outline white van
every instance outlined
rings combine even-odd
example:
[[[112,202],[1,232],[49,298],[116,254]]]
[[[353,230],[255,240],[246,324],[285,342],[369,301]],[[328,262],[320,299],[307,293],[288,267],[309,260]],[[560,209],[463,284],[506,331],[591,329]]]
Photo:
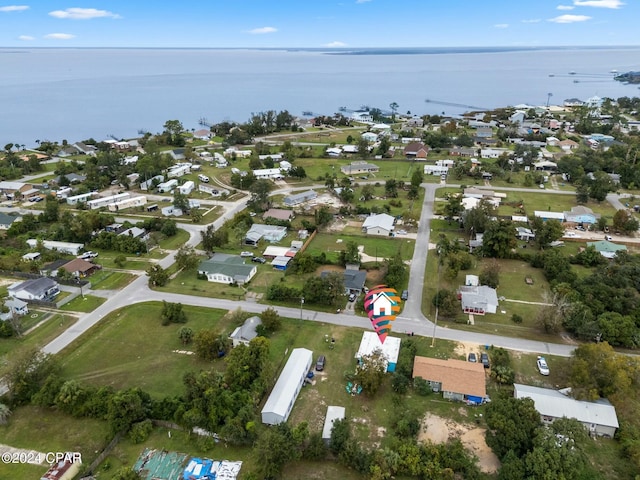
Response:
[[[204,183],[209,183],[209,177],[205,175],[201,174],[199,174],[198,177],[199,180]]]

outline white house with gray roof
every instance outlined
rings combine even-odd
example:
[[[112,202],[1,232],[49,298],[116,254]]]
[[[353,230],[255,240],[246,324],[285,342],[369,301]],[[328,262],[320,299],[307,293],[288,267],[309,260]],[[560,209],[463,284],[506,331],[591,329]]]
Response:
[[[317,198],[317,194],[314,190],[309,190],[309,191],[298,193],[285,197],[283,201],[285,205],[290,206],[295,206],[314,199]]]
[[[366,218],[362,226],[362,230],[369,235],[390,236],[393,230],[395,221],[394,217],[385,213],[380,214],[371,215]]]
[[[58,283],[52,279],[47,277],[40,277],[16,283],[8,287],[8,293],[11,297],[20,299],[25,301],[32,300],[46,300],[55,297],[59,292]]]
[[[251,340],[258,336],[256,329],[258,326],[262,324],[260,317],[256,316],[252,316],[245,320],[245,322],[234,330],[228,338],[232,340],[233,348],[241,344],[248,345]]]
[[[514,397],[519,399],[524,398],[529,398],[533,400],[536,411],[540,414],[542,422],[547,424],[564,417],[577,419],[591,434],[613,438],[619,425],[615,408],[605,399],[601,399],[595,402],[577,400],[565,394],[560,391],[520,384],[514,384]]]
[[[482,285],[484,286],[461,286],[458,291],[459,296],[461,301],[461,305],[464,312],[476,315],[483,315],[487,313],[496,313],[498,305],[498,300],[496,290],[490,287]]]
[[[205,275],[208,281],[217,283],[242,285],[249,282],[257,272],[257,265],[245,264],[245,260],[241,256],[220,253],[216,253],[209,259],[201,262],[198,268],[198,274]]]

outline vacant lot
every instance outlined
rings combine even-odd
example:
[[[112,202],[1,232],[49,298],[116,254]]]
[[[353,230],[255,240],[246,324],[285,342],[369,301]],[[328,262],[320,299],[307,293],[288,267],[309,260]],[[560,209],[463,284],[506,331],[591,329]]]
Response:
[[[331,259],[337,261],[339,257],[339,253],[345,249],[347,243],[352,242],[364,246],[364,253],[372,257],[385,258],[390,258],[399,253],[404,260],[409,260],[413,257],[414,241],[397,237],[394,238],[359,235],[334,234],[318,233],[308,247],[307,252],[315,254],[325,253]]]

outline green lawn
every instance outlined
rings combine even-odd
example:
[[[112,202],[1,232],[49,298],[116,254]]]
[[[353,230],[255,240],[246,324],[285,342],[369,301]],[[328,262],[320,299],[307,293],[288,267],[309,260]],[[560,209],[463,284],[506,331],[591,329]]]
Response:
[[[128,273],[111,271],[102,269],[101,271],[97,272],[90,277],[91,287],[94,290],[118,290],[123,288],[136,278],[136,276]]]
[[[157,397],[182,393],[182,377],[185,372],[206,368],[212,364],[200,361],[196,356],[173,352],[185,349],[178,338],[177,332],[182,325],[161,326],[160,318],[162,304],[154,302],[136,305],[112,313],[64,351],[62,358],[65,376],[76,378],[81,381],[97,385],[111,385],[117,388],[138,386]],[[230,333],[231,327],[227,321],[220,321],[226,312],[213,309],[184,306],[188,319],[187,325],[195,331],[204,328],[219,328],[221,332]]]
[[[175,236],[165,238],[159,242],[159,248],[166,250],[175,250],[179,248],[188,241],[189,237],[189,232],[179,228]]]
[[[0,435],[1,443],[19,448],[32,449],[42,453],[53,452],[80,452],[83,464],[87,465],[95,459],[97,452],[101,451],[110,439],[109,428],[106,422],[87,418],[74,418],[51,409],[28,406],[24,406],[15,409],[7,425],[0,425]],[[25,480],[39,478],[47,471],[48,466],[14,465],[0,462],[0,478],[6,479]]]
[[[60,314],[46,314],[38,313],[40,319],[44,319],[43,323],[30,333],[19,338],[0,339],[0,366],[4,363],[5,356],[19,349],[24,349],[36,347],[40,348],[47,344],[76,322],[76,318],[70,315]],[[30,318],[27,322],[31,322]]]
[[[84,312],[86,313],[91,312],[97,308],[107,300],[104,298],[91,295],[81,295],[72,300],[61,307],[60,310],[67,311]]]
[[[371,256],[381,258],[391,258],[399,252],[404,260],[408,260],[412,258],[415,244],[414,240],[409,239],[358,235],[345,235],[337,233],[318,233],[310,244],[306,251],[315,254],[325,253],[330,258],[337,260],[339,253],[345,249],[348,242],[354,242],[358,245],[364,246],[364,253]]]

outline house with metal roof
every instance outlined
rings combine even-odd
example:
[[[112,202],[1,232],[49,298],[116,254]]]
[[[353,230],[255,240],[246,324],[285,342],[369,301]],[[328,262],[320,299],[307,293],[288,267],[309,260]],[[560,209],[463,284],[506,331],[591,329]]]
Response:
[[[283,271],[287,269],[288,265],[291,260],[292,257],[286,256],[277,256],[271,261],[271,265],[274,267],[272,268]]]
[[[612,438],[615,434],[619,425],[615,408],[605,399],[601,399],[595,402],[577,400],[560,391],[520,384],[514,384],[514,397],[519,399],[524,398],[529,398],[533,400],[536,411],[540,414],[542,422],[548,424],[563,417],[574,418],[584,425],[590,434]]]
[[[261,412],[262,422],[269,425],[276,425],[285,422],[288,418],[299,393],[304,383],[313,361],[313,351],[303,348],[297,348],[292,350],[291,354]]]
[[[20,316],[26,315],[29,311],[27,302],[21,300],[17,298],[8,297],[4,302],[4,306],[9,310],[5,313],[0,313],[0,321],[5,321],[11,319],[13,315]]]
[[[414,360],[413,373],[413,378],[421,378],[429,383],[433,391],[443,393],[443,398],[451,400],[467,401],[479,404],[486,398],[486,384],[484,367],[482,363],[476,363],[453,359],[446,360],[416,356]]]
[[[281,241],[286,236],[287,228],[283,226],[274,225],[258,224],[254,223],[245,236],[245,245],[255,245],[262,239],[273,243]]]
[[[276,220],[286,221],[290,221],[294,216],[294,212],[291,210],[283,209],[271,208],[262,215],[263,219],[272,218]]]
[[[8,287],[7,291],[10,296],[16,298],[26,301],[31,300],[46,300],[51,299],[60,293],[57,282],[51,278],[45,277],[40,277],[16,283]]]
[[[42,240],[42,244],[46,249],[51,250],[57,250],[58,252],[65,253],[72,255],[78,255],[80,251],[84,248],[84,244],[81,243],[63,242],[46,240]],[[29,239],[26,241],[30,248],[35,248],[38,244],[38,239]]]
[[[604,257],[610,259],[614,258],[618,251],[626,251],[627,247],[624,245],[616,244],[606,240],[600,240],[602,241],[587,242],[587,247],[593,247]]]
[[[349,295],[350,294],[358,294],[362,293],[366,279],[367,272],[364,270],[348,269],[343,272],[343,278],[345,290],[345,294]],[[320,275],[324,278],[331,273],[336,273],[331,271],[322,271]]]
[[[465,286],[467,285],[459,287],[458,293],[464,313],[468,313],[478,315],[483,315],[487,313],[496,313],[498,305],[498,300],[496,290],[488,286]]]
[[[249,282],[255,276],[257,269],[256,265],[249,264],[245,264],[245,260],[241,256],[219,253],[215,253],[210,259],[202,261],[198,267],[198,274],[205,275],[208,281],[217,283],[242,285]]]
[[[375,173],[379,172],[379,168],[377,165],[373,164],[363,161],[358,161],[354,162],[351,162],[351,164],[342,166],[341,168],[341,172],[346,175],[353,175]]]
[[[580,224],[596,224],[601,215],[594,213],[592,209],[581,205],[572,207],[570,211],[563,212],[565,220],[565,222],[568,222]]]
[[[394,228],[395,218],[392,216],[385,213],[380,214],[371,215],[366,218],[362,226],[362,231],[369,235],[390,236]]]
[[[381,351],[387,365],[386,372],[393,372],[395,371],[400,349],[401,339],[396,337],[387,336],[383,344],[377,333],[370,331],[365,331],[363,333],[360,345],[354,357],[359,360],[364,356],[371,355],[374,351],[379,350]]]
[[[11,215],[9,215],[3,212],[0,212],[0,230],[6,230],[10,228],[10,227],[19,217]]]
[[[538,210],[534,211],[534,216],[540,218],[544,221],[552,219],[562,222],[564,221],[565,216],[563,212],[543,211],[536,211]]]
[[[256,329],[258,325],[262,324],[260,317],[256,316],[252,316],[245,320],[243,324],[235,328],[233,332],[229,336],[229,338],[232,342],[233,348],[241,344],[248,345],[251,340],[258,336]]]
[[[345,418],[345,408],[340,406],[328,406],[322,433],[322,438],[324,442],[328,445],[330,441],[334,422]]]
[[[307,191],[294,194],[285,197],[283,201],[285,205],[289,206],[293,206],[298,205],[317,198],[317,193],[312,190]]]

